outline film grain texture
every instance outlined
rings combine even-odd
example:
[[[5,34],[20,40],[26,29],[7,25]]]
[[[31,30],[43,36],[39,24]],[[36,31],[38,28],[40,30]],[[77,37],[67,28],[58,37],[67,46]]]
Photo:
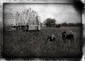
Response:
[[[82,54],[81,47],[81,15],[75,8],[72,4],[15,4],[17,3],[13,4],[7,3],[9,4],[4,4],[4,26],[3,33],[4,37],[3,42],[4,43],[3,48],[3,57],[8,58],[32,58],[36,57],[41,58],[66,58],[66,57],[70,58],[74,57],[77,58],[81,57],[81,52]]]

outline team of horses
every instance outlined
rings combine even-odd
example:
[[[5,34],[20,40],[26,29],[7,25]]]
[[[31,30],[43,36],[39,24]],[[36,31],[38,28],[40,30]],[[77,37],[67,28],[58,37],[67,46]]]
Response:
[[[68,32],[64,31],[61,33],[62,40],[64,40],[65,44],[67,40],[70,40],[72,43],[74,40],[74,36],[73,32],[66,33]],[[51,34],[53,35],[48,35],[47,40],[51,41],[55,41],[56,37],[55,34]]]

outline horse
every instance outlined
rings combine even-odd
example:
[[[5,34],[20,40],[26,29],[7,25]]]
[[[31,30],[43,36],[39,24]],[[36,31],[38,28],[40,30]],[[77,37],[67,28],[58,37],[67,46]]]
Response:
[[[65,31],[63,32],[62,33],[62,38],[64,41],[67,40],[71,40],[72,43],[74,39],[74,37],[73,33],[66,33]]]
[[[48,35],[47,40],[52,41],[54,41],[56,38],[54,34],[50,35]]]

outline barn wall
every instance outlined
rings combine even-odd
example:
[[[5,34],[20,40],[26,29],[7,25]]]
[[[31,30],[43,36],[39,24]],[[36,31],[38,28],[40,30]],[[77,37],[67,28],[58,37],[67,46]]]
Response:
[[[29,30],[40,30],[40,25],[29,25]]]

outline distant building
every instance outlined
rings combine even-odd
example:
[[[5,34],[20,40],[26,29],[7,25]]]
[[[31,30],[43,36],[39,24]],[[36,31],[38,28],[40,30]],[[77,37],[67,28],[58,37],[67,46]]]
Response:
[[[5,17],[9,19],[7,20],[9,23],[9,25],[14,26],[23,26],[28,25],[28,27],[29,25],[28,30],[40,30],[41,29],[39,20],[39,16],[38,16],[37,12],[33,11],[31,8],[27,9],[26,9],[21,12],[16,12],[15,14],[13,13],[10,14],[12,15],[6,14],[10,16]],[[10,18],[10,22],[9,20]],[[12,17],[11,18],[11,16],[12,16]]]

